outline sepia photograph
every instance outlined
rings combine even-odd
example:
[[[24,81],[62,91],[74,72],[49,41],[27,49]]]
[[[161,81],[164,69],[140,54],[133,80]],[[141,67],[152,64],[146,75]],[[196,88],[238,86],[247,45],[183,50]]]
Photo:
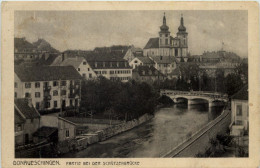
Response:
[[[1,153],[2,167],[89,167],[93,168],[136,167],[144,168],[175,167],[185,168],[192,167],[257,167],[259,160],[260,136],[259,100],[260,96],[259,53],[259,8],[256,2],[7,2],[2,4],[2,74]]]
[[[248,157],[249,133],[248,106],[248,80],[247,11],[235,11],[47,11],[15,11],[14,18],[14,72],[15,152],[15,158],[51,158],[55,157],[68,158],[107,158],[186,157]]]

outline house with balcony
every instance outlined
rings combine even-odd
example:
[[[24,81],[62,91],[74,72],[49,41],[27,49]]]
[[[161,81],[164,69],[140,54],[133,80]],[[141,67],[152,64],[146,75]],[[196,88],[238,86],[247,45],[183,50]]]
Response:
[[[80,103],[81,81],[82,77],[75,69],[73,66],[35,66],[29,67],[19,66],[15,66],[14,95],[15,98],[30,98],[32,101],[32,105],[41,113],[49,112],[54,111],[61,111],[68,107],[73,107],[77,108]]]
[[[232,110],[231,119],[231,135],[238,136],[243,136],[246,134],[248,134],[249,128],[249,115],[248,96],[248,85],[246,85],[239,91],[231,97],[231,112]]]
[[[31,99],[23,98],[18,98],[14,100],[14,104],[15,130],[15,144],[16,146],[25,145],[31,143],[33,139],[33,133],[37,131],[37,130],[40,126],[40,115],[37,110],[33,107]]]

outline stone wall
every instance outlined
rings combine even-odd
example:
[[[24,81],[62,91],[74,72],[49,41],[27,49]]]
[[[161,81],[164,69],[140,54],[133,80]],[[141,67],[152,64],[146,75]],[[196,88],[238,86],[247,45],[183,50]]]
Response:
[[[224,110],[220,116],[219,116],[214,120],[209,123],[208,124],[193,135],[183,143],[168,153],[162,156],[163,157],[195,157],[198,153],[202,152],[203,153],[211,145],[210,143],[210,139],[215,138],[217,134],[225,133],[229,126],[231,122],[231,112],[227,110]]]
[[[70,150],[72,149],[81,150],[87,148],[87,146],[95,143],[103,141],[111,137],[129,130],[153,118],[153,116],[148,114],[145,114],[137,119],[136,119],[118,124],[95,132],[96,133],[90,134],[84,134],[76,140],[77,142],[75,145],[75,141],[61,142],[59,145],[59,152],[62,153],[66,153]],[[76,148],[75,146],[76,144]]]

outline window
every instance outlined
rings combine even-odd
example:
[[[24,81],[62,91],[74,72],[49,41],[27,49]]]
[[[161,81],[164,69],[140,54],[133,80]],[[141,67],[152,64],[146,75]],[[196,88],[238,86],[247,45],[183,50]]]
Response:
[[[44,82],[44,87],[48,87],[49,86],[49,82]]]
[[[90,72],[89,77],[90,78],[92,78],[92,74]]]
[[[36,109],[39,110],[40,108],[40,102],[36,102]]]
[[[240,120],[236,120],[236,123],[234,124],[239,125],[243,125],[243,122]]]
[[[57,108],[57,101],[54,101],[54,108]]]
[[[36,82],[35,84],[35,88],[40,88],[40,82]]]
[[[15,92],[14,97],[17,98],[17,92]]]
[[[90,71],[90,68],[88,68],[88,71]]]
[[[78,71],[80,71],[80,68],[78,68]]]
[[[15,89],[16,88],[18,88],[18,85],[16,81],[14,84]]]
[[[66,90],[62,90],[61,93],[62,96],[66,95]]]
[[[39,97],[38,98],[40,97],[40,92],[35,92],[35,97]]]
[[[66,137],[69,137],[69,130],[66,130]]]
[[[134,63],[138,63],[137,59],[136,61],[135,59]]]
[[[58,81],[53,81],[53,86],[58,86],[59,85]]]
[[[85,78],[86,78],[86,74],[84,73],[81,75]]]
[[[25,88],[31,88],[31,83],[25,83]]]
[[[168,34],[165,34],[165,37],[168,37]]]
[[[23,129],[22,124],[17,124],[16,127],[16,132],[22,131]]]
[[[86,65],[86,62],[84,60],[83,65]]]
[[[165,45],[168,45],[168,39],[165,40]]]
[[[66,81],[61,81],[61,85],[64,86],[66,86]]]
[[[236,115],[238,116],[242,116],[242,105],[237,105],[236,108]]]
[[[27,92],[25,94],[25,98],[31,98],[31,94]]]
[[[73,103],[71,98],[70,101],[70,106],[73,106]]]
[[[45,102],[44,106],[45,104],[45,108],[49,108],[50,106],[50,102]]]
[[[56,90],[53,91],[53,96],[58,96],[58,91]]]

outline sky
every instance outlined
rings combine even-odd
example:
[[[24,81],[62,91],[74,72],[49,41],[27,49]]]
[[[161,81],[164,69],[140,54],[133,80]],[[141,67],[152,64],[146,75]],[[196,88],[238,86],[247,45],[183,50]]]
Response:
[[[49,42],[53,47],[61,51],[72,49],[91,50],[97,47],[116,45],[132,45],[143,48],[151,37],[158,37],[159,28],[162,24],[164,12],[165,13],[171,36],[175,37],[180,23],[181,14],[183,14],[184,24],[188,33],[188,42],[189,52],[193,55],[201,54],[205,51],[219,51],[222,47],[222,41],[224,44],[223,50],[234,52],[243,57],[247,57],[248,53],[248,19],[247,11],[240,10],[234,11],[212,11],[206,10],[202,11],[154,11],[146,11],[15,11],[15,37],[25,37],[29,42],[33,42],[40,38],[42,38]]]

